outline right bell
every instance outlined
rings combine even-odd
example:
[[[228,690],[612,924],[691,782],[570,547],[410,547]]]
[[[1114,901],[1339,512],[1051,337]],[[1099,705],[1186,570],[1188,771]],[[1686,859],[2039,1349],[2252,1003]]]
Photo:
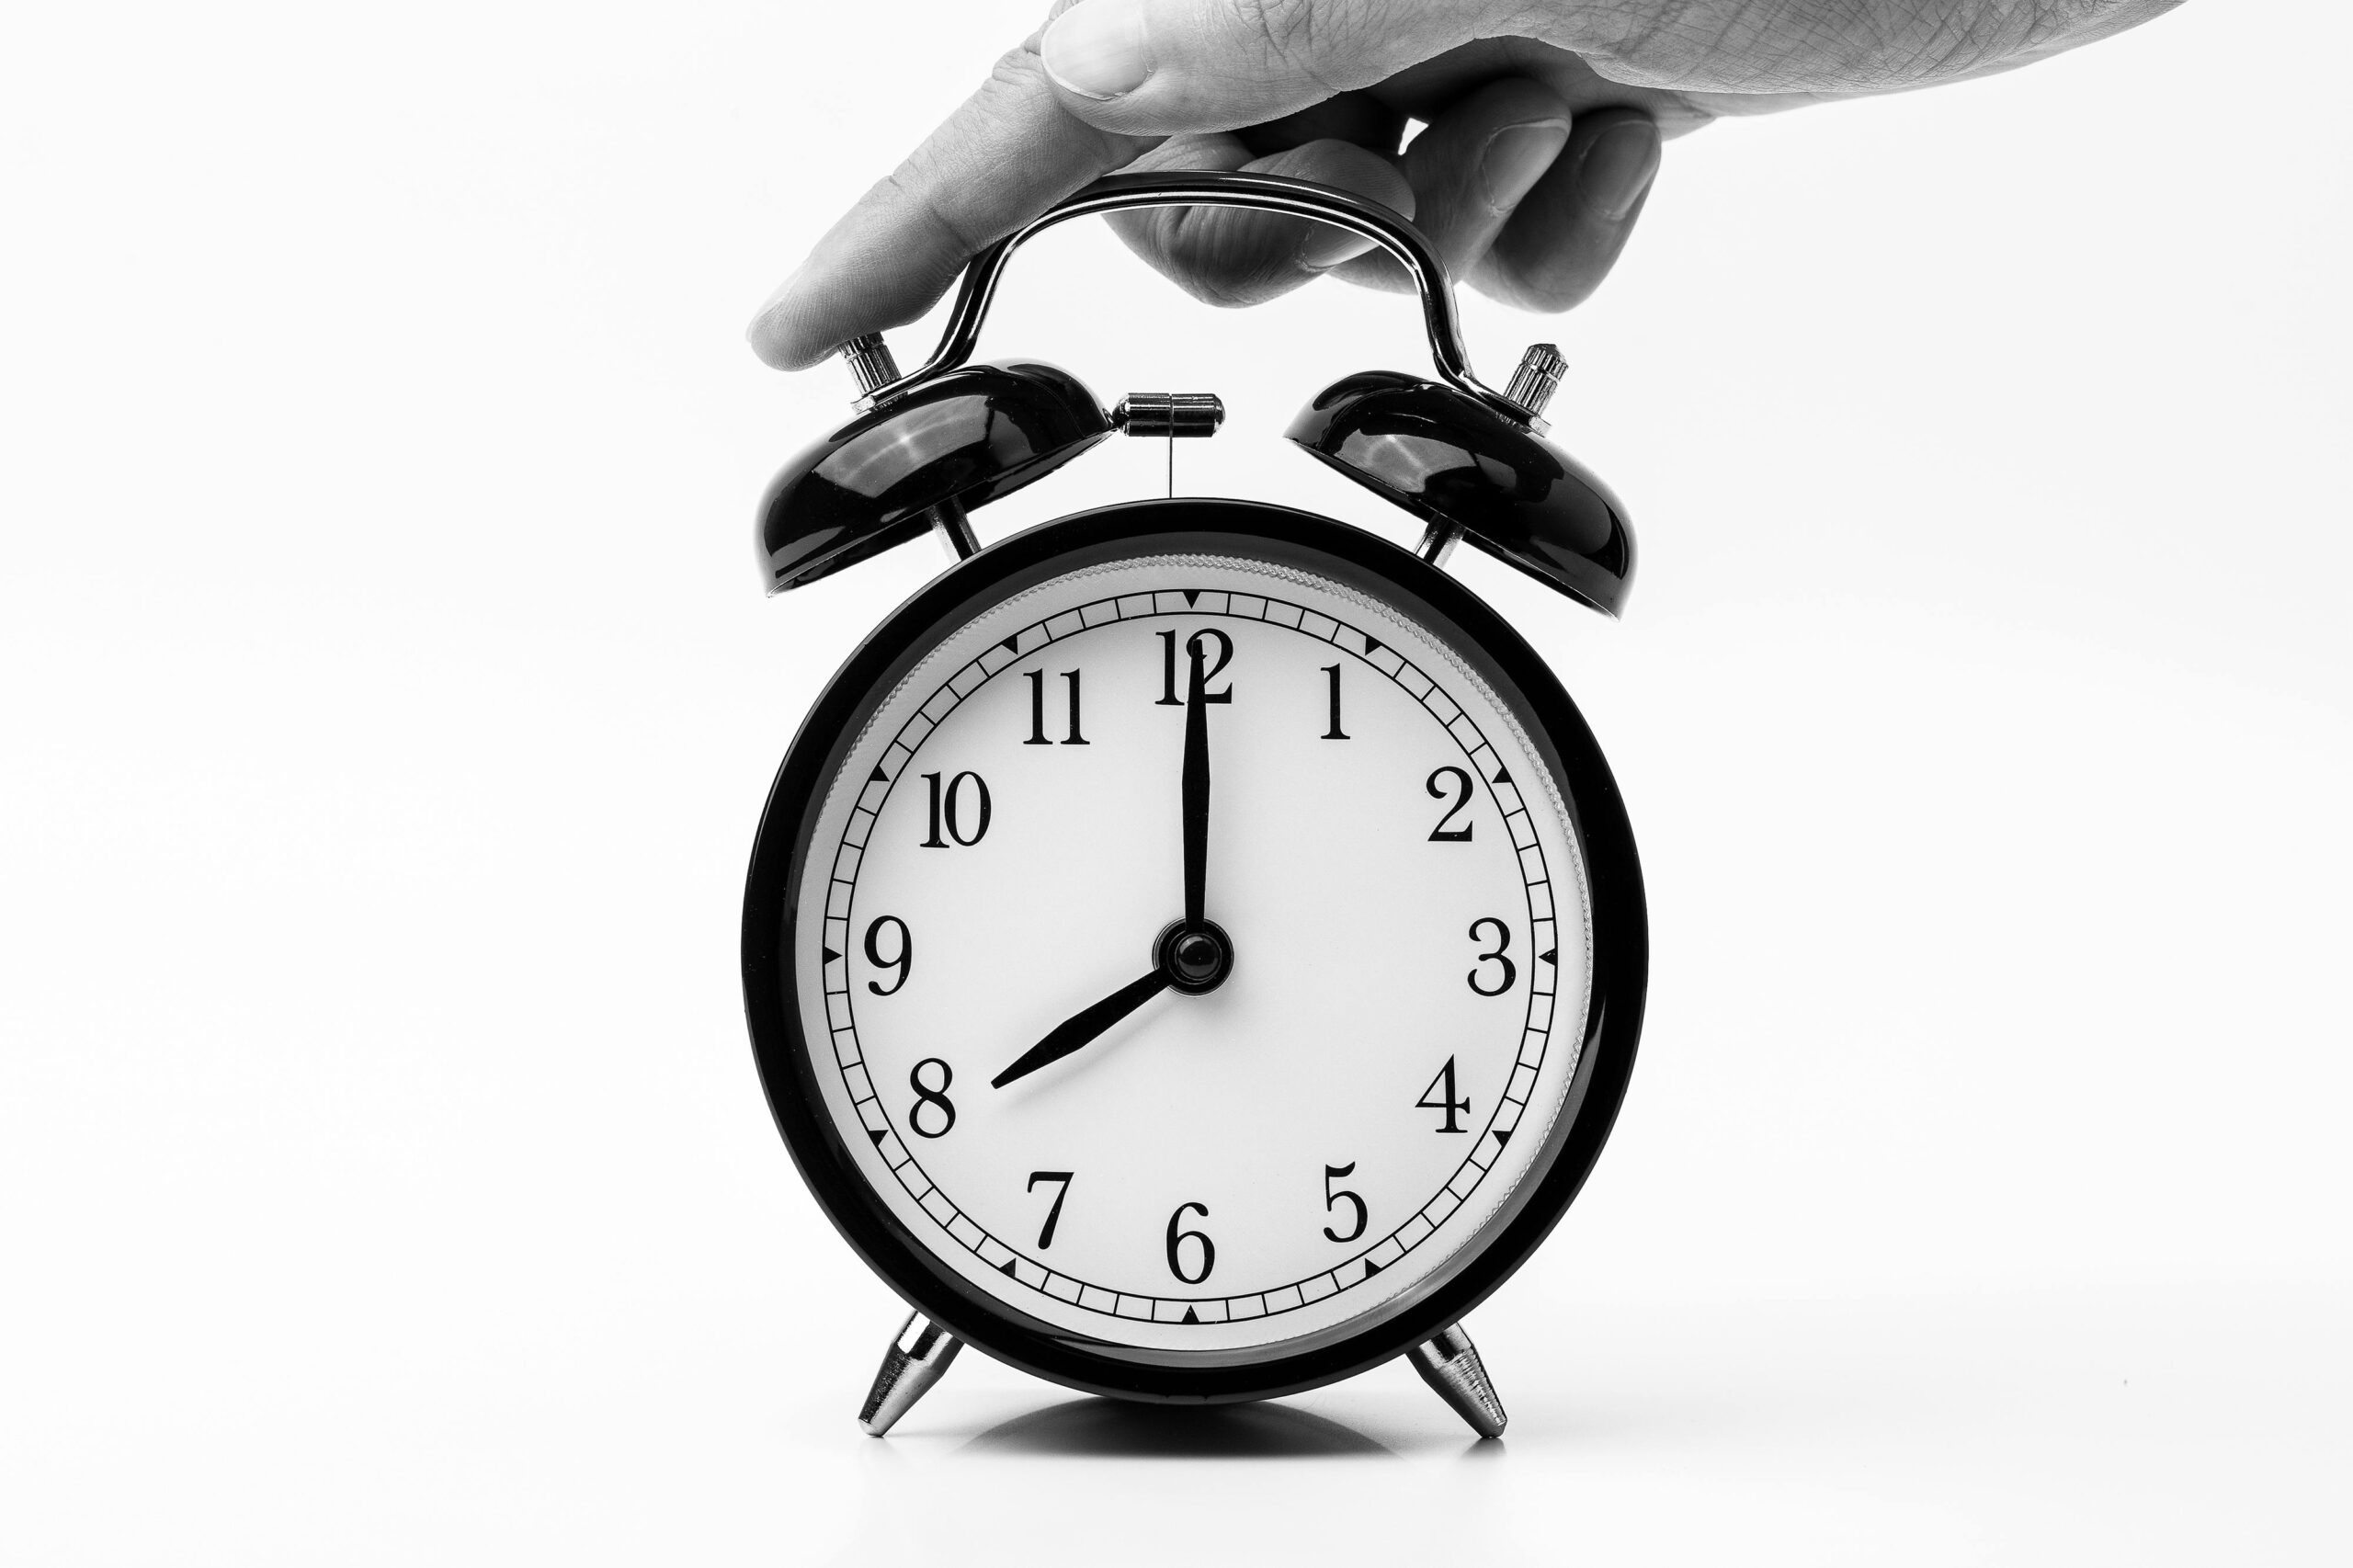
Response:
[[[1635,564],[1634,542],[1623,506],[1596,475],[1530,428],[1449,386],[1392,371],[1367,371],[1342,379],[1315,397],[1290,426],[1286,437],[1336,471],[1435,525],[1459,530],[1483,550],[1579,601],[1614,617],[1626,600]],[[1550,386],[1541,384],[1529,410],[1531,426]],[[1531,366],[1546,353],[1557,366],[1557,352],[1541,346],[1529,353]]]

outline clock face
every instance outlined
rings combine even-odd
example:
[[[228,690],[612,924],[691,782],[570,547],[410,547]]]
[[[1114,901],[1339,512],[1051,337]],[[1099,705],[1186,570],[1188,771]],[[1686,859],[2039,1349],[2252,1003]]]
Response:
[[[931,649],[886,693],[818,792],[791,926],[792,994],[821,1104],[853,1166],[911,1241],[973,1293],[1070,1335],[1155,1351],[1269,1357],[1416,1301],[1491,1243],[1557,1147],[1593,991],[1593,897],[1559,784],[1512,710],[1458,652],[1360,585],[1245,554],[1143,552],[1055,575],[928,634]],[[1207,779],[1200,914],[1216,928],[1210,989],[1175,985],[1165,937],[1188,916],[1185,790],[1189,723]]]

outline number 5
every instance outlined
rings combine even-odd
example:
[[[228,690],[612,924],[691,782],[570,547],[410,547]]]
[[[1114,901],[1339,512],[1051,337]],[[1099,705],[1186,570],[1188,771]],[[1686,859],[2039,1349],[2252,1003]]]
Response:
[[[1354,1191],[1343,1189],[1336,1192],[1332,1187],[1333,1179],[1351,1176],[1356,1167],[1353,1162],[1343,1166],[1324,1166],[1327,1212],[1343,1200],[1354,1206],[1355,1215],[1353,1225],[1344,1235],[1327,1225],[1322,1232],[1329,1241],[1344,1244],[1355,1241],[1364,1233],[1369,1219],[1367,1207],[1361,1197]]]

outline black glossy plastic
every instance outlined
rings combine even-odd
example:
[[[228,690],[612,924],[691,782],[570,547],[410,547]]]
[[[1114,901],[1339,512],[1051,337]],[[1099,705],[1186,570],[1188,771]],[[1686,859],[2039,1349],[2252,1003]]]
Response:
[[[1343,379],[1317,396],[1289,426],[1289,438],[1356,482],[1428,520],[1459,526],[1482,549],[1587,605],[1616,616],[1626,598],[1635,566],[1634,541],[1622,506],[1598,478],[1549,442],[1453,389],[1397,372],[1370,370]]]
[[[761,503],[758,542],[770,594],[798,587],[923,535],[930,509],[951,500],[970,510],[1041,477],[1111,434],[1109,419],[1081,382],[1057,367],[1038,362],[976,364],[954,370],[871,410],[796,455],[773,480]]]

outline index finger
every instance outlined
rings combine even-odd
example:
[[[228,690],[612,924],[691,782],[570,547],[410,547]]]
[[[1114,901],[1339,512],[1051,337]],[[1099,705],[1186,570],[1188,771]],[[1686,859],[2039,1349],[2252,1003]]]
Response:
[[[888,176],[872,187],[820,241],[807,260],[758,312],[746,333],[755,352],[770,366],[791,370],[815,364],[853,336],[905,324],[922,315],[952,283],[970,256],[1093,179],[1128,164],[1162,139],[1103,131],[1066,112],[1050,85],[1039,53],[1040,32],[1000,59],[988,80]]]

